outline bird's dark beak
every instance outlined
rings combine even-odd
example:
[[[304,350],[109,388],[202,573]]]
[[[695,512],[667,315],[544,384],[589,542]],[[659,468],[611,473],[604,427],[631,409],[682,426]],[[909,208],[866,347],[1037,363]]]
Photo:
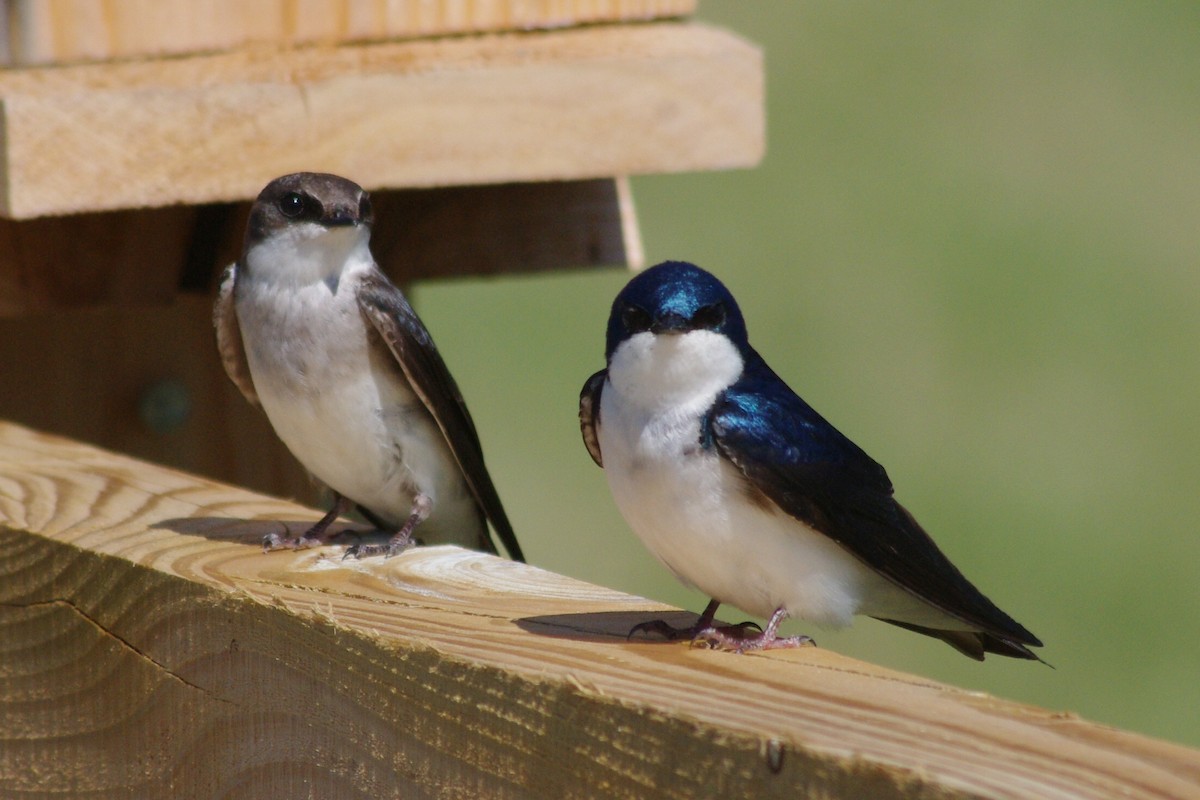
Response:
[[[676,334],[683,333],[691,329],[688,319],[677,313],[673,312],[668,312],[655,318],[651,325],[650,330],[653,334],[675,333]]]
[[[328,227],[337,227],[358,225],[359,221],[358,208],[351,208],[347,206],[337,206],[327,213],[322,221]]]

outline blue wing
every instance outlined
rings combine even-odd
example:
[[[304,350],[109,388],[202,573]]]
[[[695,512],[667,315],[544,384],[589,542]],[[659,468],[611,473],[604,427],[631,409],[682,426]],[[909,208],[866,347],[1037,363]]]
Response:
[[[724,457],[740,469],[752,486],[789,514],[833,539],[874,570],[943,611],[983,631],[976,642],[951,641],[950,636],[962,640],[961,632],[932,631],[896,622],[940,638],[980,659],[984,650],[1028,658],[1037,658],[1021,645],[1041,645],[1031,633],[997,607],[963,576],[907,511],[895,501],[886,471],[801,399],[752,351],[742,378],[717,400],[704,431]]]

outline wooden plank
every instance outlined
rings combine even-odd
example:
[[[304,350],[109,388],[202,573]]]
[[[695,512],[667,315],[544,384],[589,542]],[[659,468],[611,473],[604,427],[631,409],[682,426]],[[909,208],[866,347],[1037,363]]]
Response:
[[[0,62],[9,65],[36,65],[86,60],[175,55],[268,44],[295,45],[419,37],[492,31],[542,29],[607,22],[627,22],[691,15],[695,9],[695,0],[424,0],[207,0],[201,4],[192,0],[8,0],[2,5],[8,24],[7,50]]]
[[[757,48],[731,34],[696,24],[657,23],[327,48],[241,52],[174,59],[11,70],[0,73],[1,215],[16,218],[184,203],[193,204],[251,199],[272,177],[301,169],[341,173],[372,189],[564,180],[752,166],[761,158],[764,142],[762,58]]]
[[[0,424],[0,710],[0,795],[172,797],[185,790],[197,796],[489,797],[1036,798],[1195,798],[1200,796],[1200,752],[862,663],[816,648],[743,656],[623,638],[631,623],[664,614],[662,606],[511,562],[450,548],[417,549],[391,560],[339,561],[336,549],[263,555],[256,543],[284,519],[292,530],[318,518],[315,512],[8,424]]]

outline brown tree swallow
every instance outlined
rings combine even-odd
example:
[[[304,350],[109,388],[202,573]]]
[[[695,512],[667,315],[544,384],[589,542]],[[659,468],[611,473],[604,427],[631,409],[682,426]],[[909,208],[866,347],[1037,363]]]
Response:
[[[525,560],[485,465],[480,440],[460,392],[428,332],[400,290],[381,272],[368,247],[374,215],[368,193],[351,181],[331,174],[297,173],[277,178],[263,189],[251,210],[241,258],[224,273],[214,311],[218,347],[227,373],[249,402],[263,409],[278,436],[303,466],[335,493],[335,504],[326,516],[297,539],[266,537],[264,549],[307,547],[325,542],[328,525],[353,505],[374,525],[393,534],[387,544],[350,547],[348,555],[396,554],[409,545],[418,526],[422,541],[457,544],[496,553],[486,527],[489,520],[511,557]]]

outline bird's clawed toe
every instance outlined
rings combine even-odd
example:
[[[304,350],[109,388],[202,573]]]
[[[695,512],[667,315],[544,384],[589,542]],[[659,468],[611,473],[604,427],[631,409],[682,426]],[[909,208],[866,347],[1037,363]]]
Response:
[[[743,631],[736,635],[731,635],[730,630],[736,626],[729,626],[724,628],[710,627],[697,633],[691,642],[712,648],[742,654],[759,650],[785,649],[817,644],[810,636],[802,635],[779,637],[770,631],[761,631],[757,635],[745,636]]]
[[[313,537],[306,534],[299,537],[285,538],[274,532],[264,537],[262,541],[263,552],[267,553],[276,550],[288,549],[293,550],[300,550],[322,545],[324,541],[318,537]]]
[[[358,543],[347,548],[343,555],[343,559],[352,558],[359,560],[363,558],[382,555],[385,559],[398,555],[418,543],[409,535],[396,534],[387,543],[371,544]]]

